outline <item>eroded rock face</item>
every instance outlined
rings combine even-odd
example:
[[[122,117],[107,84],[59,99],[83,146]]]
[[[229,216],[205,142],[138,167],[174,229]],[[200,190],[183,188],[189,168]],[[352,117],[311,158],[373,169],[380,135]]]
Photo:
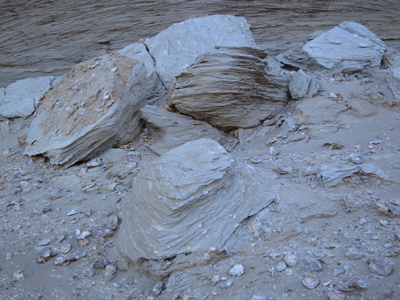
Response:
[[[240,48],[228,48],[222,47],[210,53],[199,56],[194,64],[186,71],[177,76],[177,81],[171,90],[169,97],[163,105],[171,109],[175,109],[184,114],[191,116],[196,119],[205,121],[222,130],[230,130],[240,128],[248,128],[260,125],[262,121],[272,118],[285,106],[288,100],[288,80],[280,74],[266,74],[265,53],[257,49],[244,47]]]
[[[206,123],[181,114],[170,112],[163,108],[151,105],[147,105],[141,109],[143,119],[144,119],[149,127],[152,138],[152,144],[149,146],[151,150],[160,155],[165,153],[172,149],[182,145],[187,142],[201,138],[207,138],[212,139],[223,145],[225,149],[230,150],[237,144],[237,140],[233,137],[227,135]]]
[[[303,46],[303,50],[320,65],[336,72],[344,72],[348,73],[360,71],[365,68],[370,68],[379,67],[381,63],[386,47],[384,43],[373,33],[369,29],[362,25],[354,22],[344,22],[339,25],[317,37]]]
[[[151,55],[155,60],[155,67],[167,87],[171,86],[175,81],[175,76],[179,75],[181,72],[191,66],[199,55],[212,51],[217,46],[246,47],[257,47],[249,28],[250,27],[245,18],[228,15],[214,15],[201,18],[190,19],[173,25],[152,38],[148,39],[144,42],[148,48]]]
[[[140,131],[142,125],[139,111],[145,104],[156,83],[156,77],[147,76],[147,70],[144,64],[114,52],[112,55],[108,55],[79,64],[63,77],[57,87],[46,94],[39,104],[36,117],[31,124],[27,139],[27,146],[24,153],[28,155],[37,155],[42,154],[48,157],[53,164],[71,165],[79,161],[88,159],[117,143],[125,143],[136,137]]]
[[[266,189],[265,179],[261,184],[257,171],[245,166],[240,166],[224,148],[212,139],[199,139],[187,143],[168,152],[152,162],[137,175],[133,184],[131,197],[124,200],[122,214],[123,218],[119,234],[118,245],[121,252],[135,261],[140,258],[153,259],[162,259],[185,253],[197,251],[205,251],[212,247],[222,247],[243,219],[250,215],[255,214],[270,203],[273,199]]]

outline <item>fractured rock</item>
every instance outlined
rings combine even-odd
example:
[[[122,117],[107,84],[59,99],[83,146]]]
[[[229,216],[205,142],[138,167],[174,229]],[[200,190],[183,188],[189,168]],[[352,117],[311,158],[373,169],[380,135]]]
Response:
[[[199,55],[212,51],[216,46],[251,47],[257,47],[249,28],[250,26],[243,17],[237,17],[230,15],[213,15],[208,17],[190,19],[173,25],[152,38],[148,39],[144,42],[148,48],[151,55],[155,60],[155,66],[164,83],[167,88],[175,82],[175,77],[191,65]]]
[[[240,164],[233,159],[222,146],[213,140],[207,139],[199,139],[187,143],[166,153],[157,159],[149,163],[137,176],[134,180],[131,197],[124,200],[122,212],[122,221],[118,238],[118,246],[123,255],[135,261],[140,258],[153,259],[162,259],[190,252],[205,252],[212,247],[221,248],[239,225],[241,221],[249,216],[254,215],[273,201],[268,186],[263,179],[265,175],[251,166]]]
[[[395,103],[400,103],[400,67],[396,67],[389,70],[386,80],[388,84],[388,86],[392,94],[394,99],[395,99]]]
[[[164,105],[196,119],[205,121],[222,130],[230,130],[240,128],[248,128],[260,125],[264,120],[273,118],[288,102],[288,80],[280,74],[267,74],[266,54],[260,50],[246,47],[236,48],[220,47],[213,52],[199,56],[191,67],[186,71],[177,76],[177,81],[171,90],[169,96]]]
[[[301,69],[300,69],[293,78],[289,85],[289,90],[292,98],[295,99],[300,99],[306,97],[311,97],[315,95],[318,91],[320,87],[320,85],[315,79],[308,75]]]
[[[58,78],[51,76],[44,76],[46,77],[30,78],[19,80],[11,84],[5,89],[0,89],[0,116],[8,118],[28,117],[33,114],[39,101],[47,91],[56,85]]]
[[[366,68],[374,68],[380,66],[386,47],[384,43],[373,33],[369,29],[362,25],[354,22],[344,22],[339,25],[317,37],[303,46],[303,50],[320,65],[336,72],[343,72],[348,73],[360,71]]]
[[[146,101],[156,84],[156,76],[147,77],[147,71],[144,64],[117,53],[100,57],[74,66],[70,72],[63,76],[57,87],[47,93],[38,106],[37,114],[30,127],[26,141],[27,146],[24,155],[37,155],[42,154],[48,157],[52,164],[71,165],[80,161],[89,159],[116,144],[129,142],[139,134],[142,126],[139,109],[145,105]]]
[[[216,141],[229,151],[236,145],[237,141],[235,138],[227,135],[205,122],[199,121],[187,116],[167,111],[166,109],[155,106],[147,105],[141,109],[143,119],[144,119],[149,126],[153,144],[149,146],[151,150],[160,155],[165,153],[172,149],[182,145],[187,142],[201,138],[208,138]]]

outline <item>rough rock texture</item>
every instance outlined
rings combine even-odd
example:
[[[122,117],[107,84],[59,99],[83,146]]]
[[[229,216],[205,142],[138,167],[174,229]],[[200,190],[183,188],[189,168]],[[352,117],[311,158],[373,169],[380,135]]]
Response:
[[[0,116],[8,118],[27,117],[34,113],[36,106],[45,93],[54,86],[58,80],[52,76],[45,76],[47,77],[29,78],[17,81],[1,91],[0,92]]]
[[[155,62],[153,58],[149,53],[146,48],[146,46],[142,43],[136,43],[129,45],[122,49],[118,51],[121,54],[138,61],[143,62],[147,70],[147,77],[157,77],[156,83],[157,81],[155,88],[153,92],[154,97],[158,97],[161,94],[166,92],[166,89],[157,72],[154,66]],[[151,102],[151,98],[147,101]]]
[[[396,67],[389,70],[386,80],[388,84],[388,86],[390,90],[391,91],[396,103],[400,103],[400,67]]]
[[[118,244],[122,253],[135,261],[140,258],[159,259],[171,257],[182,253],[207,251],[211,247],[221,248],[243,219],[258,212],[272,201],[273,197],[268,193],[265,183],[260,181],[259,176],[251,177],[256,171],[250,167],[240,166],[224,148],[212,139],[200,139],[185,144],[168,152],[159,158],[153,161],[137,175],[133,184],[131,198],[124,199],[124,205],[122,210],[123,218],[119,234]]]
[[[167,111],[166,109],[151,105],[147,105],[141,109],[143,119],[145,120],[152,136],[152,144],[149,146],[151,150],[160,155],[165,153],[172,149],[182,145],[187,142],[201,138],[208,138],[216,141],[229,151],[236,145],[237,141],[234,137],[229,136],[218,130],[207,123],[199,121],[187,116]]]
[[[266,119],[273,118],[286,104],[288,100],[288,80],[279,74],[267,74],[266,70],[265,53],[253,48],[228,48],[222,47],[211,53],[199,56],[189,70],[177,76],[177,82],[171,90],[169,97],[164,105],[170,108],[175,109],[182,113],[207,122],[214,126],[223,130],[229,130],[239,128],[247,128],[256,126]]]
[[[369,29],[362,25],[354,22],[344,22],[327,32],[320,35],[303,46],[303,50],[320,65],[336,72],[345,72],[349,73],[359,71],[366,68],[380,67],[381,63],[386,47],[382,41],[373,33]]]
[[[136,137],[141,129],[141,125],[139,109],[144,106],[156,83],[155,77],[146,77],[147,71],[144,64],[116,53],[94,59],[76,66],[68,74],[64,75],[57,87],[48,93],[39,104],[37,115],[32,123],[27,138],[26,155],[37,155],[42,154],[50,158],[51,163],[70,165],[82,160],[88,159],[117,143],[125,143]]]
[[[320,87],[319,83],[313,78],[308,75],[302,70],[300,69],[296,74],[292,80],[289,85],[289,89],[291,97],[294,99],[300,99],[306,97],[311,97],[315,95],[318,91]]]
[[[249,28],[250,26],[244,18],[227,15],[214,15],[209,17],[190,19],[173,25],[152,38],[146,40],[145,43],[148,48],[151,55],[155,60],[157,70],[167,87],[171,86],[175,81],[175,76],[179,75],[182,71],[190,67],[198,56],[211,51],[217,46],[252,47],[257,47]]]

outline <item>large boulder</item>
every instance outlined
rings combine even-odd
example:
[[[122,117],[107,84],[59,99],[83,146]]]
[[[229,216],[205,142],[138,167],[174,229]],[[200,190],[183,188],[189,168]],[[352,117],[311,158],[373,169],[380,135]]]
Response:
[[[231,46],[240,47],[244,46],[253,47],[257,47],[249,28],[250,26],[243,17],[237,17],[230,15],[214,15],[206,17],[190,19],[173,25],[152,38],[148,39],[144,42],[148,48],[149,52],[154,59],[156,69],[167,88],[175,82],[175,76],[179,75],[182,71],[191,66],[198,56],[213,50],[217,46]]]
[[[386,47],[384,43],[373,33],[369,29],[362,25],[354,22],[344,22],[339,25],[317,37],[303,46],[303,50],[320,65],[328,69],[338,72],[352,73],[368,68],[380,67],[381,63]]]
[[[160,155],[165,153],[172,149],[182,145],[187,142],[201,138],[208,138],[216,141],[229,151],[237,144],[236,138],[225,134],[207,123],[202,121],[196,120],[190,117],[176,113],[170,112],[163,108],[152,105],[147,105],[141,109],[142,116],[150,130],[152,141],[149,146],[151,150]]]
[[[241,221],[251,215],[255,214],[272,202],[275,197],[268,191],[269,187],[265,181],[266,175],[251,167],[237,163],[223,147],[213,140],[207,139],[199,139],[185,144],[166,153],[159,158],[151,162],[137,176],[134,181],[131,196],[123,200],[122,221],[118,238],[118,247],[123,255],[135,261],[141,258],[152,259],[163,259],[184,253],[193,252],[205,252],[211,247],[221,248],[239,225]]]
[[[36,106],[45,93],[55,85],[58,80],[59,79],[52,76],[44,76],[46,77],[30,78],[19,80],[11,84],[5,89],[0,89],[0,116],[8,118],[28,117],[35,112]]]
[[[260,125],[264,120],[273,118],[287,103],[289,78],[285,78],[280,74],[267,73],[266,54],[258,49],[245,47],[236,48],[226,47],[220,47],[212,52],[199,56],[190,68],[176,77],[177,81],[171,90],[169,96],[164,105],[170,109],[175,110],[199,120],[203,120],[224,131],[240,128],[248,128]]]
[[[25,154],[30,155],[37,155],[42,154],[48,157],[52,164],[72,165],[77,162],[88,159],[118,143],[125,143],[135,138],[141,130],[142,125],[139,109],[146,105],[146,100],[154,89],[156,82],[155,76],[148,76],[147,70],[144,64],[117,53],[100,57],[74,66],[70,72],[63,76],[57,87],[47,93],[38,105],[37,114],[31,125],[27,136]]]

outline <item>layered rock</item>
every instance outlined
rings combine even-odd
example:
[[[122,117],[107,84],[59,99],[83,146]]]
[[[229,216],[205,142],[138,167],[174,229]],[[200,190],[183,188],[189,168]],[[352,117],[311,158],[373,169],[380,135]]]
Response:
[[[265,53],[257,49],[245,47],[238,48],[220,47],[212,52],[198,57],[193,65],[186,71],[177,76],[177,81],[171,90],[169,97],[164,105],[196,119],[205,121],[218,128],[224,130],[253,127],[259,125],[263,121],[274,117],[286,104],[288,100],[288,80],[280,74],[267,74],[266,69]]]
[[[48,157],[53,164],[71,165],[79,161],[88,159],[118,143],[125,143],[136,137],[140,131],[142,125],[139,109],[146,105],[146,100],[154,89],[156,82],[155,76],[147,76],[147,70],[144,64],[117,53],[94,59],[77,65],[70,72],[63,76],[56,88],[47,93],[38,106],[37,114],[29,129],[26,142],[27,146],[24,153],[28,155],[37,155],[42,154]]]
[[[167,87],[171,86],[175,81],[175,76],[179,75],[181,72],[191,66],[199,55],[212,51],[216,46],[249,47],[257,46],[249,29],[250,26],[243,17],[237,17],[230,15],[214,15],[201,18],[190,19],[173,25],[152,38],[148,39],[144,42],[148,48],[149,52],[154,59],[156,69]]]
[[[251,167],[239,165],[223,147],[213,140],[207,139],[199,139],[187,143],[166,153],[150,163],[139,173],[135,179],[130,197],[124,200],[122,212],[123,218],[118,239],[118,247],[123,254],[135,261],[140,258],[153,259],[162,259],[189,252],[206,251],[211,247],[221,248],[243,219],[258,212],[273,200],[273,195],[270,194],[264,177]]]
[[[56,85],[58,79],[52,76],[44,76],[46,77],[30,78],[20,80],[10,85],[5,89],[0,89],[0,116],[8,118],[28,117],[33,114],[39,101],[47,91]]]
[[[390,69],[386,78],[387,83],[390,90],[392,94],[394,99],[394,103],[400,103],[400,67],[396,67]]]
[[[229,136],[218,130],[207,123],[192,118],[187,116],[167,111],[166,109],[157,106],[147,105],[141,109],[143,119],[145,120],[152,136],[152,144],[149,146],[151,150],[160,155],[165,153],[172,149],[182,145],[187,142],[201,138],[208,138],[216,141],[229,151],[236,145],[237,141],[234,137]]]
[[[373,33],[369,29],[362,25],[354,22],[344,22],[339,25],[317,37],[303,46],[303,50],[320,65],[336,72],[343,72],[350,73],[359,71],[368,68],[375,68],[380,66],[386,47],[384,43]]]

